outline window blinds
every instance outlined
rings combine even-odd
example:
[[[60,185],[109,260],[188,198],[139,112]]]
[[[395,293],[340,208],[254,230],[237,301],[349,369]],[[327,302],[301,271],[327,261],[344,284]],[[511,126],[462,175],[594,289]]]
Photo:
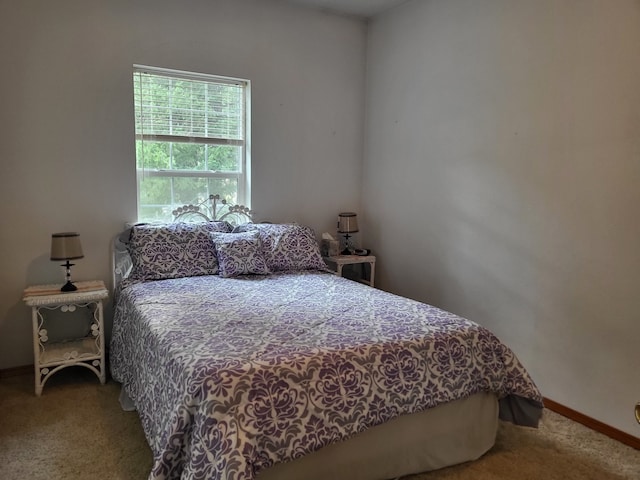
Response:
[[[227,80],[219,77],[200,75],[187,75],[171,71],[150,71],[146,68],[134,68],[134,95],[136,139],[226,145],[243,145],[245,128],[245,84],[240,81]]]

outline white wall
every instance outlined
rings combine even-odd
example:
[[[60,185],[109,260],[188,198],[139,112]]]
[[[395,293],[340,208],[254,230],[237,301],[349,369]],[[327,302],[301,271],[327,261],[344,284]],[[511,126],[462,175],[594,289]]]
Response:
[[[354,19],[325,14],[271,0],[167,0],[105,1],[65,0],[53,2],[24,0],[0,3],[0,58],[3,64],[0,79],[0,199],[2,224],[0,232],[0,369],[33,364],[30,313],[20,299],[25,285],[61,282],[64,271],[48,258],[51,232],[72,230],[80,232],[86,258],[77,261],[72,273],[75,279],[110,279],[109,242],[125,222],[136,219],[133,123],[132,70],[133,63],[246,78],[252,81],[253,206],[258,220],[297,221],[312,226],[318,233],[335,228],[337,212],[359,208],[363,128],[366,25]]]
[[[369,28],[367,118],[363,192],[366,215],[362,220],[369,245],[379,256],[377,279],[381,287],[440,306],[486,325],[512,347],[534,377],[544,396],[633,435],[639,435],[632,408],[640,395],[640,3],[632,0],[449,0],[412,1],[377,18]]]

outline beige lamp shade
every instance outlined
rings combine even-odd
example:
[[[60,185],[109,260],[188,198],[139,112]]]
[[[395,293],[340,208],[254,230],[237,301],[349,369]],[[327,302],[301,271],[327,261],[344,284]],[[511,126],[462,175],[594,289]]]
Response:
[[[80,237],[79,233],[73,232],[65,232],[61,233],[56,233],[52,234],[50,260],[68,260],[79,259],[84,257],[80,241]]]
[[[358,232],[358,228],[357,217],[356,213],[352,212],[343,212],[339,214],[338,225],[338,233],[353,233]]]

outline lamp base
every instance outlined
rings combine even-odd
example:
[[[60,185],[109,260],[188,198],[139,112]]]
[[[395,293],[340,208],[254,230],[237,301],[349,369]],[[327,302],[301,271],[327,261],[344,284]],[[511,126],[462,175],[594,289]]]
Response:
[[[66,281],[68,282],[62,286],[61,291],[64,292],[70,292],[75,291],[77,290],[77,286],[76,286],[72,283],[70,281]]]
[[[71,267],[75,265],[76,264],[71,264],[68,259],[67,259],[65,264],[61,264],[66,268],[66,277],[67,283],[62,286],[61,291],[64,292],[69,292],[76,291],[77,287],[70,281],[71,275]]]
[[[352,253],[350,247],[350,240],[351,234],[350,236],[348,232],[344,235],[345,239],[345,245],[344,249],[340,252],[340,255],[351,255]]]

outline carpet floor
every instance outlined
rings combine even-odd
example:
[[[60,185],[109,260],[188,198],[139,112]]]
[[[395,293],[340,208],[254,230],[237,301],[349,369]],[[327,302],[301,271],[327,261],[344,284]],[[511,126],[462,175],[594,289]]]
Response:
[[[151,467],[152,457],[136,412],[121,411],[118,401],[119,385],[113,382],[101,386],[93,373],[81,368],[70,368],[57,373],[47,383],[41,397],[35,397],[32,375],[25,375],[0,379],[0,479],[57,480],[142,480],[146,479]],[[603,480],[640,479],[640,452],[545,409],[540,429],[518,427],[501,422],[495,446],[479,460],[432,472],[406,477],[402,480],[513,480]]]

